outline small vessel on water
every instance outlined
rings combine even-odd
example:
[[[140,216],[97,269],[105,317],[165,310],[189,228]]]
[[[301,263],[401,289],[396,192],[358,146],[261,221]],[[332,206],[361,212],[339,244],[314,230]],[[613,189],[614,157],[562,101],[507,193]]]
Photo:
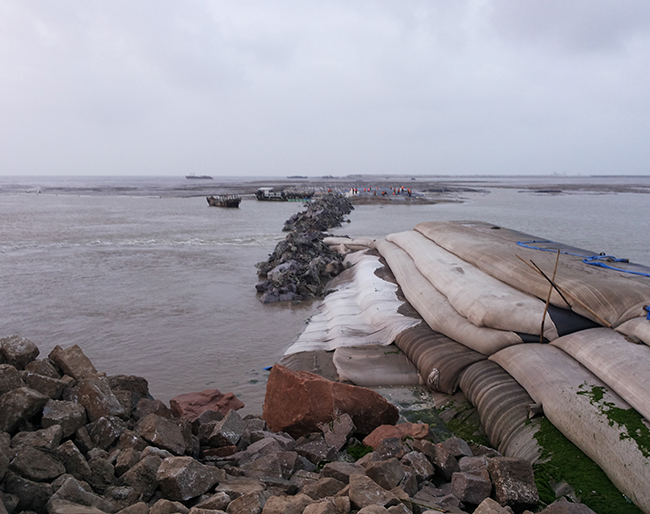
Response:
[[[313,191],[275,191],[270,187],[262,187],[257,190],[256,196],[257,200],[262,201],[309,201],[312,197],[314,193]]]
[[[237,195],[224,194],[226,195],[222,195],[212,196],[206,197],[209,206],[217,207],[234,208],[238,208],[241,201],[241,197]]]
[[[213,177],[212,176],[204,175],[200,175],[190,174],[185,176],[186,179],[213,179]]]

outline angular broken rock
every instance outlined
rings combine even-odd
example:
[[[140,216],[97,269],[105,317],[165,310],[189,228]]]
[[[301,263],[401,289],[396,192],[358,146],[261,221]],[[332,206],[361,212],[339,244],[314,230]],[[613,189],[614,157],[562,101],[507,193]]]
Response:
[[[295,451],[300,455],[306,458],[311,462],[318,465],[321,462],[328,462],[333,461],[337,457],[338,451],[335,447],[328,444],[323,437],[312,437],[309,440],[302,438],[296,442]]]
[[[115,512],[115,506],[109,501],[102,497],[85,490],[79,482],[73,478],[68,478],[63,484],[55,493],[51,498],[48,507],[50,507],[54,502],[62,500],[83,506],[96,508],[103,512]],[[79,512],[85,512],[83,510]]]
[[[320,473],[321,477],[331,477],[337,479],[345,484],[349,484],[349,477],[353,474],[365,474],[365,470],[360,464],[336,461],[328,463],[323,467]]]
[[[326,442],[330,445],[335,447],[339,452],[347,442],[347,441],[357,430],[357,429],[349,414],[345,413],[328,423],[324,423],[319,427],[322,431]]]
[[[116,391],[126,391],[130,393],[131,409],[135,409],[140,399],[149,397],[149,392],[148,383],[146,379],[142,377],[122,375],[108,376],[107,378],[109,385],[115,394]]]
[[[227,514],[261,514],[265,504],[270,495],[267,491],[260,491],[256,492],[252,492],[241,496],[231,502],[227,509]]]
[[[251,462],[241,465],[242,469],[246,470],[246,476],[258,478],[265,476],[289,479],[297,468],[299,456],[296,452],[287,452],[279,451],[266,454]]]
[[[382,424],[395,424],[399,416],[397,408],[374,391],[360,387],[331,381],[309,372],[291,370],[276,363],[272,369],[268,380],[263,411],[263,417],[271,431],[285,431],[294,437],[317,431],[320,425],[333,421],[343,412],[350,415],[359,432],[367,434]]]
[[[16,449],[24,447],[35,447],[47,450],[53,450],[58,447],[62,438],[62,431],[60,426],[54,426],[39,430],[32,432],[20,432],[15,435],[11,441],[12,448]]]
[[[0,412],[3,414],[0,417],[0,430],[11,433],[15,432],[22,421],[30,418],[39,413],[49,398],[35,390],[25,387],[21,387],[7,392],[0,397]]]
[[[473,504],[478,504],[490,496],[492,485],[490,481],[482,477],[466,472],[458,472],[453,474],[451,483],[452,487],[452,494],[458,498],[462,502]]]
[[[120,418],[113,416],[104,416],[87,426],[91,438],[96,447],[106,450],[116,442],[127,429],[126,423]]]
[[[171,457],[164,460],[158,469],[156,477],[159,484],[166,498],[174,500],[185,501],[198,496],[206,492],[221,480],[225,479],[225,472],[215,467],[203,465],[191,457]]]
[[[77,386],[79,397],[79,401],[86,409],[90,421],[95,421],[104,416],[111,416],[124,417],[126,414],[123,407],[113,393],[106,379],[96,378],[86,378],[79,381]]]
[[[401,481],[404,475],[404,470],[400,462],[397,458],[392,458],[386,460],[370,462],[365,468],[366,474],[369,477],[386,490],[390,490],[396,487]]]
[[[244,407],[244,403],[237,399],[233,393],[222,393],[215,389],[210,389],[199,392],[195,392],[179,395],[171,399],[169,403],[172,412],[177,416],[193,421],[201,415],[205,410],[218,411],[225,415],[232,410],[237,410]]]
[[[64,500],[57,499],[47,504],[48,514],[105,514],[110,511],[101,510],[95,507],[82,505]]]
[[[34,373],[52,378],[58,379],[62,378],[60,374],[49,358],[45,358],[32,361],[25,366],[25,370]]]
[[[78,345],[74,345],[65,349],[58,345],[49,353],[49,359],[59,367],[63,373],[68,375],[77,380],[81,380],[92,375],[96,375],[97,371],[90,360],[86,356]]]
[[[150,456],[143,458],[134,466],[120,477],[119,482],[125,485],[129,486],[142,495],[143,501],[148,501],[155,491],[158,485],[157,478],[157,472],[162,462],[161,458],[151,454]]]
[[[17,450],[17,455],[12,461],[10,465],[10,469],[21,476],[29,480],[40,482],[50,482],[66,472],[65,467],[59,461],[40,449],[31,447],[25,447]]]
[[[314,482],[306,484],[301,490],[301,493],[305,494],[314,500],[318,500],[336,495],[337,493],[345,488],[346,484],[332,477],[325,477],[327,478],[322,478]]]
[[[205,439],[206,444],[213,447],[219,447],[233,445],[237,443],[246,428],[246,424],[235,410],[230,410],[226,415],[223,420],[209,423],[205,427],[213,427],[209,434]]]
[[[36,390],[52,399],[60,399],[63,392],[67,386],[66,382],[62,380],[49,377],[29,372],[23,372],[23,379],[27,387]]]
[[[423,453],[414,451],[406,454],[401,460],[402,465],[410,467],[418,482],[426,481],[433,477],[435,470],[433,466]]]
[[[384,489],[367,476],[359,474],[350,475],[349,492],[350,502],[360,508],[370,505],[380,505],[384,507],[389,507],[400,503],[399,499],[391,492]]]
[[[88,463],[76,445],[70,440],[68,440],[56,449],[56,455],[65,467],[66,472],[78,480],[88,481],[92,473],[92,472]]]
[[[24,387],[26,385],[22,379],[21,374],[13,365],[7,364],[0,364],[0,395],[17,388]]]
[[[499,504],[509,506],[521,510],[534,507],[539,503],[539,497],[534,478],[532,467],[528,461],[521,459],[502,457],[488,459],[488,469],[494,489],[494,498]]]
[[[136,433],[155,446],[167,450],[173,454],[179,456],[184,454],[186,445],[183,434],[178,424],[173,421],[154,414],[150,414],[139,422],[136,428]]]
[[[0,355],[4,360],[4,362],[13,366],[18,370],[24,369],[27,364],[35,359],[40,354],[38,347],[32,342],[17,335],[13,335],[5,338],[0,339]]]
[[[15,495],[19,498],[16,512],[25,511],[44,512],[47,503],[52,494],[52,486],[47,483],[41,483],[32,481],[11,473],[8,473],[4,483],[4,489],[7,493]]]

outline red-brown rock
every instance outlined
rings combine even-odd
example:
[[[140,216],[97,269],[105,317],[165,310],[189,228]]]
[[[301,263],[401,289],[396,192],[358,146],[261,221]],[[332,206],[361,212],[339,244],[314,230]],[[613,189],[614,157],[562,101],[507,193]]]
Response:
[[[414,439],[424,439],[428,434],[430,425],[422,423],[413,423],[407,422],[396,425],[382,425],[378,427],[369,435],[363,440],[363,445],[370,446],[374,449],[377,449],[382,440],[388,438],[397,438],[402,439],[406,437],[410,437]]]
[[[233,393],[227,393],[223,394],[219,391],[215,389],[210,389],[199,392],[195,392],[178,395],[170,400],[170,406],[173,413],[177,416],[193,421],[201,415],[205,410],[219,411],[225,415],[231,410],[237,410],[244,407],[244,403],[237,399]]]
[[[263,410],[263,418],[272,432],[284,431],[295,437],[317,431],[320,424],[332,421],[345,412],[350,415],[358,431],[363,434],[369,434],[377,427],[383,424],[395,424],[399,418],[398,409],[377,393],[366,388],[330,381],[312,373],[291,370],[276,363],[269,376]]]

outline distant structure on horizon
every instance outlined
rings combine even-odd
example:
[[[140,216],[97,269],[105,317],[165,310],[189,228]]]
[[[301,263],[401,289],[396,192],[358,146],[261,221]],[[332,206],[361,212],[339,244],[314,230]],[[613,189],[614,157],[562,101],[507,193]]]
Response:
[[[186,175],[186,179],[213,179],[213,177],[211,176],[205,175],[201,175],[189,174],[191,175]]]

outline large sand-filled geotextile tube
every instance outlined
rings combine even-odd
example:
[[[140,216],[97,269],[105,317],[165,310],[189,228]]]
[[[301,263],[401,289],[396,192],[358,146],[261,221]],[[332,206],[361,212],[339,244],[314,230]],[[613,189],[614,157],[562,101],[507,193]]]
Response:
[[[544,337],[549,340],[557,339],[558,333],[551,318],[545,311],[545,303],[535,297],[522,292],[502,282],[439,246],[416,231],[407,231],[387,235],[386,240],[397,245],[411,257],[420,273],[440,292],[444,295],[456,311],[475,325],[539,336],[544,319]]]
[[[403,302],[396,297],[397,285],[379,278],[375,272],[381,265],[377,256],[363,255],[352,268],[345,271],[337,278],[338,290],[328,295],[319,307],[320,313],[312,317],[308,325],[295,343],[286,351],[284,355],[300,352],[326,350],[330,351],[342,346],[387,345],[391,344],[400,332],[421,323],[421,320],[405,316],[396,312]]]
[[[432,330],[439,332],[464,345],[484,355],[490,355],[495,352],[510,345],[523,343],[522,338],[514,332],[475,326],[457,312],[450,304],[445,296],[441,293],[420,273],[411,257],[403,250],[396,245],[384,239],[376,240],[377,249],[388,264],[399,284],[404,295],[411,305],[416,309]]]
[[[542,452],[535,438],[540,423],[535,419],[529,420],[529,414],[535,402],[521,385],[497,364],[486,359],[473,364],[463,371],[460,381],[460,387],[468,400],[477,408],[482,425],[491,444],[506,456],[525,459],[532,463],[536,462]]]
[[[450,395],[455,393],[460,379],[461,372],[470,365],[480,360],[485,360],[487,357],[464,346],[433,330],[424,323],[402,332],[396,337],[395,344],[409,359],[417,368],[424,383],[430,388]]]
[[[650,321],[645,317],[639,317],[627,321],[616,328],[617,331],[635,340],[643,342],[648,345],[650,345]]]
[[[333,356],[333,362],[341,381],[348,381],[360,386],[368,387],[391,386],[413,386],[421,383],[417,367],[394,345],[388,346],[340,347],[335,350]]]
[[[547,344],[523,344],[503,349],[490,357],[524,387],[533,400],[542,404],[544,413],[550,422],[604,470],[614,484],[637,505],[646,512],[650,512],[650,431],[642,422],[641,416],[603,382],[561,349]]]
[[[570,355],[588,369],[647,419],[650,419],[650,385],[648,381],[650,377],[650,347],[629,342],[625,337],[612,329],[602,328],[596,328],[575,333],[555,340],[553,344]]]
[[[518,256],[527,262],[534,261],[550,278],[553,274],[557,253],[530,248],[536,244],[534,239],[520,242],[530,247],[519,245],[509,237],[500,237],[498,228],[488,231],[483,224],[452,222],[426,222],[416,225],[415,230],[445,249],[503,282],[541,299],[546,299],[549,292],[549,282],[534,269],[520,260]],[[616,328],[627,320],[646,315],[644,308],[650,297],[650,278],[590,265],[583,262],[586,257],[571,255],[561,250],[555,283],[563,290],[567,291],[566,302],[555,289],[551,295],[551,303],[562,308],[568,308],[602,325],[607,323]],[[552,249],[550,244],[545,244],[544,249]]]

